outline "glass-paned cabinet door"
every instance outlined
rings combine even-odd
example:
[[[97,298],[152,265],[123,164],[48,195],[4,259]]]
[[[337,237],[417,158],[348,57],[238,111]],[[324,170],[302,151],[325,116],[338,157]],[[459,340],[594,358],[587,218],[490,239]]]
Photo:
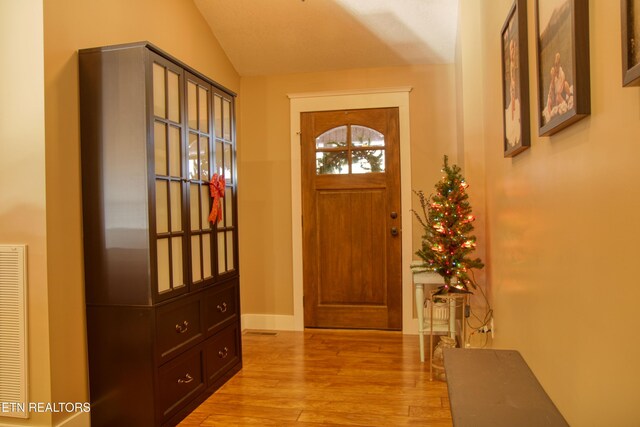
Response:
[[[210,85],[198,78],[187,74],[187,128],[188,140],[189,224],[191,263],[190,268],[191,282],[194,287],[201,287],[213,282],[215,271],[214,244],[215,240],[214,229],[209,220],[211,201],[209,185],[212,175],[213,138],[212,107],[212,89]]]
[[[220,204],[220,208],[223,212],[222,219],[216,226],[217,252],[217,267],[219,275],[229,275],[237,272],[237,260],[236,187],[236,173],[235,169],[236,161],[234,122],[235,124],[233,98],[221,92],[214,93],[213,111],[215,129],[214,133],[215,139],[215,173],[225,178],[225,188],[224,197]]]
[[[185,183],[187,171],[184,162],[183,121],[181,93],[184,76],[181,68],[158,56],[152,55],[153,130],[152,134],[153,144],[153,173],[155,185],[152,189],[155,201],[151,211],[155,213],[155,257],[157,293],[160,299],[187,291],[187,279],[185,242],[186,236],[184,212]]]

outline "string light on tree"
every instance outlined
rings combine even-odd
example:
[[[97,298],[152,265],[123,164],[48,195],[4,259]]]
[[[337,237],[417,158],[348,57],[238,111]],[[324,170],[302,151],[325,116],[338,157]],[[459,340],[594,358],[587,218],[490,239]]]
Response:
[[[424,230],[424,234],[422,238],[422,248],[415,253],[423,260],[422,271],[434,271],[444,277],[445,284],[441,293],[458,292],[469,292],[469,285],[476,287],[468,274],[469,270],[475,268],[483,268],[485,264],[478,258],[472,259],[468,256],[476,248],[476,237],[470,234],[474,229],[472,223],[475,219],[466,192],[469,185],[461,174],[460,169],[457,165],[448,166],[448,157],[444,156],[443,178],[435,184],[436,193],[427,198],[422,191],[415,191],[420,201],[422,214],[413,211]]]

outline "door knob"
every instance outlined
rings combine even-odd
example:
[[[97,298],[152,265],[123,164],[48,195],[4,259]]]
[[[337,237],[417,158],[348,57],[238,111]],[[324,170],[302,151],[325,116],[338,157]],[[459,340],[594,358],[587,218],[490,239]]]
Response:
[[[398,215],[397,212],[393,211],[394,212],[391,212],[390,216],[392,219],[396,219]]]
[[[393,236],[397,236],[399,233],[398,229],[396,228],[398,227],[392,227],[391,230],[391,235]]]

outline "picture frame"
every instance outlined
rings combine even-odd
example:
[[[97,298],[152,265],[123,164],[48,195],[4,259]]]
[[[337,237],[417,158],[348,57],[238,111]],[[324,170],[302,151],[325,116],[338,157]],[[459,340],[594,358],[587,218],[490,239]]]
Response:
[[[540,136],[550,136],[581,120],[590,114],[590,69],[589,46],[589,9],[588,0],[536,0],[536,45],[538,88],[538,118]]]
[[[504,157],[513,157],[530,147],[531,140],[530,123],[530,114],[529,110],[530,102],[529,92],[527,26],[527,11],[526,0],[514,0],[501,31],[503,110],[503,139]]]
[[[623,86],[640,86],[640,0],[621,0],[621,17],[622,39],[622,56]]]

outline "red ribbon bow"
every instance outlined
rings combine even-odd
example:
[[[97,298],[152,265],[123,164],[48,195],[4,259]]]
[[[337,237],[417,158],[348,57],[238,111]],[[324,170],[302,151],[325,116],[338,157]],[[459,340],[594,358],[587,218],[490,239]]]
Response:
[[[226,182],[223,175],[214,174],[209,184],[210,188],[210,194],[213,199],[213,201],[210,214],[208,218],[209,222],[217,223],[221,221],[223,217],[222,200],[221,200],[224,196]]]

